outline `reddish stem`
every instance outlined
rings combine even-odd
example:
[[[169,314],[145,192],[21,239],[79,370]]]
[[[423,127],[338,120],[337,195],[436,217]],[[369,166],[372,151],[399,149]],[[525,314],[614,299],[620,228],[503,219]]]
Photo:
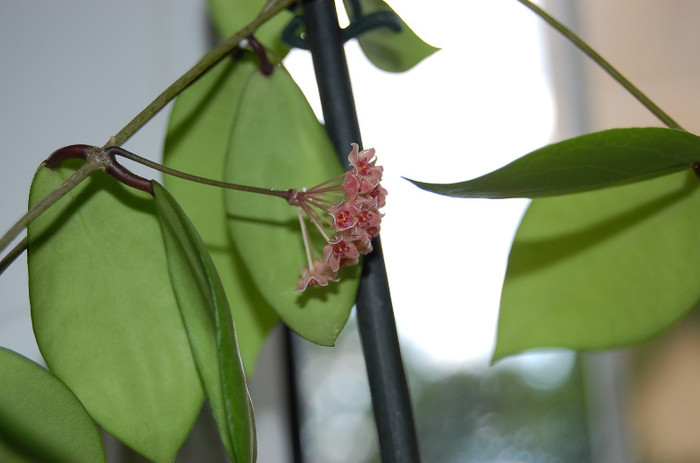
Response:
[[[152,196],[155,196],[151,181],[132,172],[117,162],[113,153],[110,153],[111,165],[107,168],[106,173],[123,183],[134,188],[147,192]]]
[[[57,169],[64,160],[77,158],[80,159],[87,160],[88,154],[88,150],[95,147],[85,144],[77,144],[71,145],[59,149],[55,151],[44,161],[44,165],[51,170]]]
[[[268,58],[265,51],[264,47],[259,43],[255,37],[251,33],[247,38],[249,44],[257,56],[259,60],[260,64],[260,69],[263,75],[267,76],[271,75],[273,71],[273,67]]]

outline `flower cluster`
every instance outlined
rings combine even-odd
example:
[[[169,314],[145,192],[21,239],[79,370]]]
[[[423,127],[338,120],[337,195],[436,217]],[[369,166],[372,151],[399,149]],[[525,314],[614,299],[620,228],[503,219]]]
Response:
[[[371,241],[379,232],[382,215],[378,210],[384,206],[387,192],[380,184],[383,168],[375,165],[375,150],[371,149],[359,151],[359,146],[353,143],[348,158],[351,168],[343,174],[307,190],[300,191],[292,190],[288,198],[289,203],[297,207],[307,258],[307,266],[301,270],[301,277],[297,283],[296,291],[303,291],[310,286],[325,286],[331,281],[338,281],[338,270],[344,266],[358,264],[360,255],[368,254],[372,249]],[[326,241],[321,258],[314,258],[311,243],[304,216],[316,227]]]

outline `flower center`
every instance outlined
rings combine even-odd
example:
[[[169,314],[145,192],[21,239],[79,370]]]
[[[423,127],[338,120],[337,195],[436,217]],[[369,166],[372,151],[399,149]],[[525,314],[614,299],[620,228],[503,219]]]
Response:
[[[367,176],[371,172],[372,166],[368,163],[364,161],[358,161],[356,165],[359,174],[363,176]]]

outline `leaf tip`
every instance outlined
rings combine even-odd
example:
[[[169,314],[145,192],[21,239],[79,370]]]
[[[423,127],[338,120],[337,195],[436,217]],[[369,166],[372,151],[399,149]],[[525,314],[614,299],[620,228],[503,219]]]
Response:
[[[433,193],[446,196],[456,196],[450,194],[445,188],[454,185],[452,184],[438,184],[419,181],[408,178],[402,176],[401,178],[411,183],[415,186],[423,190]]]

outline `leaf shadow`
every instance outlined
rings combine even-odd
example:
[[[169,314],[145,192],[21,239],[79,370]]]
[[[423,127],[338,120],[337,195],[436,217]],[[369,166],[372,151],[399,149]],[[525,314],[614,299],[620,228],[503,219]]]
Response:
[[[327,302],[331,296],[338,294],[339,290],[338,283],[331,282],[326,286],[316,286],[308,288],[304,291],[298,293],[296,300],[300,308],[304,308],[312,301]],[[342,283],[342,275],[340,279]]]
[[[282,220],[278,220],[240,215],[231,213],[226,213],[226,219],[250,223],[280,227],[287,229],[291,231],[295,231],[299,229],[299,223],[297,219],[293,218]]]
[[[679,189],[636,206],[612,218],[594,223],[580,230],[552,238],[537,240],[524,240],[514,245],[508,260],[507,277],[516,277],[551,265],[579,254],[594,246],[639,224],[645,220],[691,195],[697,189],[697,177],[689,175],[686,181]]]

